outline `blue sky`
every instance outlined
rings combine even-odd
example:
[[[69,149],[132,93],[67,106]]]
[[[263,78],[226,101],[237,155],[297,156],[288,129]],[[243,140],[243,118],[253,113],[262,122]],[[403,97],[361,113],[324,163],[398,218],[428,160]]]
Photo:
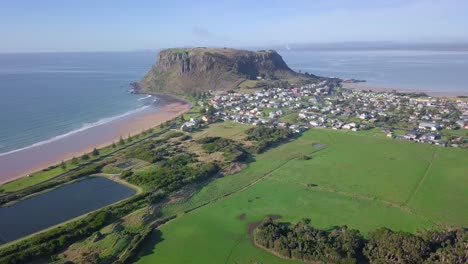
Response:
[[[196,0],[151,1],[87,0],[0,0],[0,52],[80,51],[100,51],[152,49],[176,46],[231,46],[238,47],[247,46],[280,45],[288,43],[364,41],[434,42],[453,42],[468,41],[468,1],[464,0],[273,0],[269,1],[261,0],[218,1]]]

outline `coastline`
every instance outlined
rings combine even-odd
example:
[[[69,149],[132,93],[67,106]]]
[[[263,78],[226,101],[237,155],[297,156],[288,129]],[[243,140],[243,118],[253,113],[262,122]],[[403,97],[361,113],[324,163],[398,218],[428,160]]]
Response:
[[[468,93],[464,92],[456,91],[432,91],[423,89],[413,88],[392,87],[388,87],[376,85],[372,85],[365,82],[361,82],[359,83],[343,83],[343,88],[349,89],[360,90],[371,90],[377,92],[391,92],[395,90],[398,92],[415,93],[424,93],[429,96],[436,97],[448,97],[467,96]]]
[[[149,128],[155,127],[188,111],[191,107],[190,102],[172,95],[154,93],[152,94],[160,99],[161,105],[152,109],[114,120],[108,123],[93,127],[75,134],[41,145],[35,146],[5,155],[0,157],[0,167],[2,170],[0,173],[0,185],[26,176],[31,173],[38,171],[61,162],[90,152],[95,148],[102,148],[110,145],[114,142],[118,141],[120,137],[126,138],[130,135],[134,136]]]

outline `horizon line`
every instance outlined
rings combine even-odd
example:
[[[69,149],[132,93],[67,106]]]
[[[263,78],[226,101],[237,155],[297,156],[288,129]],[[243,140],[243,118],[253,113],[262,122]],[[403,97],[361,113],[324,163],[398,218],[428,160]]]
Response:
[[[429,51],[447,51],[464,52],[468,51],[468,41],[433,42],[425,41],[410,41],[406,42],[400,41],[338,41],[336,42],[286,42],[282,44],[258,45],[234,45],[230,48],[245,49],[272,49],[283,50],[287,49],[306,50],[308,49],[318,51],[354,51],[358,50],[365,51],[379,50],[383,51],[386,50],[390,51],[394,50]],[[154,52],[165,49],[174,48],[191,48],[205,46],[203,47],[218,48],[227,47],[229,46],[217,45],[182,45],[178,46],[153,48],[129,49],[109,50],[66,50],[62,51],[56,50],[32,51],[0,51],[0,54],[31,54],[66,53],[97,53],[150,52]],[[326,47],[326,45],[330,45],[330,47]],[[385,45],[383,46],[376,46],[378,45]]]

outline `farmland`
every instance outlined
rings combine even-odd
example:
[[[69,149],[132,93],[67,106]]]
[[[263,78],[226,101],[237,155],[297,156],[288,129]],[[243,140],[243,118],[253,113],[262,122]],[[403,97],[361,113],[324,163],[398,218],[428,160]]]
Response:
[[[451,149],[391,140],[374,131],[350,132],[317,129],[306,132],[300,137],[254,157],[255,162],[249,163],[241,172],[215,180],[205,186],[189,199],[163,208],[163,213],[167,215],[178,214],[178,218],[162,226],[147,243],[140,256],[139,263],[290,263],[253,246],[248,230],[250,224],[270,214],[280,215],[283,222],[296,222],[304,218],[310,218],[314,227],[328,229],[336,225],[346,225],[366,233],[379,227],[383,227],[410,232],[449,226],[468,226],[468,213],[463,209],[468,207],[466,188],[468,181],[465,174],[468,169],[468,151],[461,149]],[[223,123],[198,133],[193,136],[223,136],[239,140],[242,128],[230,123]]]

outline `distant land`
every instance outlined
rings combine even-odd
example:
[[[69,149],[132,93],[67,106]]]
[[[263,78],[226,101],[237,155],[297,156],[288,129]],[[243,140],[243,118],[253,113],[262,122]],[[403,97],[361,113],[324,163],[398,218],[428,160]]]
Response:
[[[468,42],[402,42],[380,41],[371,41],[369,42],[363,41],[361,42],[342,42],[320,43],[291,43],[283,45],[279,45],[268,47],[279,51],[285,50],[308,51],[349,51],[394,50],[423,51],[468,51]]]
[[[319,57],[308,57],[306,52],[297,52],[296,61],[287,59],[294,72],[275,50],[248,51],[224,48],[177,48],[160,51],[157,62],[140,82],[132,83],[133,91],[120,86],[122,94],[139,92],[150,94],[137,101],[161,99],[157,111],[98,128],[115,134],[102,133],[108,146],[93,143],[92,129],[62,141],[53,141],[56,150],[63,151],[88,144],[90,148],[62,158],[25,177],[0,185],[0,263],[249,263],[395,263],[433,263],[443,259],[447,263],[467,263],[466,249],[467,241],[467,180],[468,114],[468,102],[463,98],[430,98],[421,93],[377,92],[346,89],[341,82],[358,83],[368,79],[352,75],[346,81],[317,75],[338,76],[324,71]],[[50,146],[30,149],[29,155],[11,156],[0,163],[2,178],[9,168],[31,166],[35,157],[51,157]],[[457,60],[456,68],[464,65],[466,53],[451,53]],[[366,65],[372,71],[380,71],[380,62]],[[414,71],[405,68],[395,74],[399,78]],[[363,64],[350,64],[351,70],[363,70]],[[158,93],[172,93],[181,98],[163,97]],[[129,67],[130,57],[123,57],[123,68]],[[313,67],[303,65],[300,61],[319,63]],[[431,64],[438,65],[444,60],[434,59]],[[401,60],[399,65],[408,64],[412,60]],[[120,60],[108,60],[112,67]],[[151,57],[146,62],[148,69],[153,61]],[[84,90],[66,86],[71,91]],[[100,80],[108,75],[96,74]],[[358,56],[355,61],[366,60]]]
[[[198,92],[212,90],[227,90],[240,87],[246,83],[252,86],[271,85],[279,81],[286,81],[296,83],[307,82],[321,78],[314,75],[297,73],[290,69],[279,54],[273,50],[261,50],[257,52],[227,48],[208,48],[201,47],[197,48],[176,48],[163,50],[159,52],[158,58],[157,62],[138,85],[140,92],[156,92],[180,94],[191,92]]]

